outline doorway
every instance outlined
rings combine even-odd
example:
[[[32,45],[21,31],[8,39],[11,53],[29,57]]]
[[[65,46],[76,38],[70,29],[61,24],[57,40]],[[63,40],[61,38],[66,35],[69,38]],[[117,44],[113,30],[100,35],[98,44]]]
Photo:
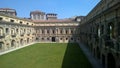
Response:
[[[55,42],[55,37],[52,37],[52,42]]]

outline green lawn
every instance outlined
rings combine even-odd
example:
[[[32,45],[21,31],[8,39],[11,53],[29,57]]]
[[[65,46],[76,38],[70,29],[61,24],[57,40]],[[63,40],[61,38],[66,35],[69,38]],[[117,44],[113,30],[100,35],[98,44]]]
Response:
[[[36,44],[20,49],[4,55],[0,56],[0,68],[92,68],[91,64],[90,64],[81,50],[77,44],[72,44],[68,43],[70,44],[62,43],[39,43],[37,44]]]

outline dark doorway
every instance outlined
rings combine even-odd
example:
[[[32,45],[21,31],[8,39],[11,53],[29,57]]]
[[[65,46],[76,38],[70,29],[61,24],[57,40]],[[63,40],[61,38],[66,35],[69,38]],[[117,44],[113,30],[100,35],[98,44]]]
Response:
[[[116,68],[116,65],[114,56],[110,53],[107,55],[107,64],[108,68]]]
[[[106,56],[102,55],[102,64],[105,68],[105,57]]]
[[[55,37],[52,37],[52,42],[55,42]]]
[[[98,46],[96,52],[97,50],[97,58],[100,59],[100,50]]]

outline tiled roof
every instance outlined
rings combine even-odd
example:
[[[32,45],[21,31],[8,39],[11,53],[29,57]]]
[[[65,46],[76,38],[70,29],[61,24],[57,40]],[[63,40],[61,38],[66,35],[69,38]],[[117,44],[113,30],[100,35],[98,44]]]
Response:
[[[59,19],[55,20],[33,20],[33,22],[38,23],[64,23],[75,22],[73,20],[67,19]]]

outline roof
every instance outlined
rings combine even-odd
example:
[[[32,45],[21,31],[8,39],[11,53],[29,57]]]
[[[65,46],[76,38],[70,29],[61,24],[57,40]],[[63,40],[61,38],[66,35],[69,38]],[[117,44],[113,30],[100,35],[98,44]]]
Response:
[[[55,13],[48,13],[45,15],[58,15]]]
[[[68,19],[58,19],[54,20],[33,20],[33,22],[38,23],[64,23],[75,22],[75,21]]]
[[[31,10],[30,15],[33,14],[44,14],[46,13],[38,10],[34,10],[36,11],[32,11]]]
[[[6,8],[0,8],[0,10],[14,10],[16,9]]]
[[[4,16],[17,19],[27,21],[31,22],[32,20],[28,18],[22,18],[10,15],[6,14],[4,14],[0,13],[0,16]]]

